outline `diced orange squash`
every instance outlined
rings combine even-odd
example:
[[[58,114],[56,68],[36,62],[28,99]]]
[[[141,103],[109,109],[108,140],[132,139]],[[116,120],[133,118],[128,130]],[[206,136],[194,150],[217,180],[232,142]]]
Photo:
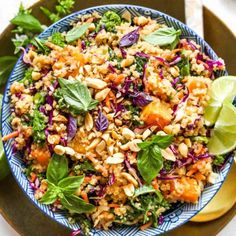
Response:
[[[144,121],[147,125],[156,125],[160,127],[162,129],[171,122],[172,116],[172,111],[170,108],[169,104],[168,104],[157,99],[153,101],[143,108],[140,119]]]
[[[43,166],[47,166],[49,162],[49,160],[51,156],[50,152],[47,146],[39,147],[39,146],[37,147],[31,151],[31,155],[36,161],[38,163]]]
[[[173,201],[181,201],[193,203],[197,203],[198,200],[201,193],[201,190],[199,185],[196,179],[191,178],[187,177],[182,177],[181,179],[177,179],[168,181],[168,182],[170,185],[170,192],[168,193],[164,192],[165,197]]]
[[[194,91],[192,90],[199,89],[203,89],[207,88],[207,82],[208,82],[206,78],[192,77],[188,80],[187,85],[188,89],[191,94]]]

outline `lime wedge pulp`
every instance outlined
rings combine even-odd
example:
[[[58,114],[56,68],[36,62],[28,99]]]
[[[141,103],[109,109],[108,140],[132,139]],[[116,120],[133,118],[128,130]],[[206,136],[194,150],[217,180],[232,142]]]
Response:
[[[236,147],[236,107],[234,107],[234,105],[229,102],[225,102],[223,105],[217,120],[214,127],[213,134],[209,141],[208,146],[209,152],[214,155],[222,155],[227,153],[235,149]]]
[[[234,98],[236,94],[236,76],[223,76],[213,81],[210,90],[210,94],[211,98],[208,105],[205,110],[204,115],[205,123],[207,126],[211,126],[215,123],[222,108],[222,103],[224,102],[228,102],[232,103]]]
[[[0,180],[7,176],[10,172],[6,158],[4,151],[3,146],[1,139],[1,134],[0,137]],[[2,100],[3,96],[0,93],[0,110],[1,112]]]

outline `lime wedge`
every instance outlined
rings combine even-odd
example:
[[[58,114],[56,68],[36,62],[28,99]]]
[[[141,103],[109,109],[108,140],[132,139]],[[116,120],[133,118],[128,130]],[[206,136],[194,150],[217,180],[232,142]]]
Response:
[[[222,108],[222,103],[227,101],[228,102],[232,103],[234,98],[236,94],[236,76],[224,76],[214,80],[210,89],[210,94],[211,98],[208,105],[205,110],[204,113],[205,124],[208,126],[212,126],[215,123]]]
[[[222,107],[222,103],[218,101],[211,98],[207,107],[205,108],[204,115],[205,124],[208,126],[212,126],[216,121],[218,117]]]
[[[213,134],[209,141],[208,146],[209,152],[214,155],[222,155],[227,153],[235,149],[236,147],[236,107],[235,107],[229,102],[225,102],[227,103],[224,103],[219,115],[213,131]]]
[[[1,134],[0,137],[0,180],[7,176],[10,172],[6,158],[4,151],[2,142],[1,141]],[[0,93],[0,110],[1,112],[2,103],[2,99],[3,97]]]
[[[224,77],[220,77],[213,81],[212,85],[210,89],[210,94],[212,99],[223,102],[226,101],[232,102],[236,94],[236,76],[222,76]]]

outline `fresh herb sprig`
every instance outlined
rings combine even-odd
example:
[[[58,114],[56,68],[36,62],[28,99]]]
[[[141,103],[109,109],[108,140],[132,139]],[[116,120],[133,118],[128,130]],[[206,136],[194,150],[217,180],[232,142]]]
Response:
[[[33,116],[32,118],[33,136],[34,142],[38,143],[40,144],[44,142],[46,138],[45,132],[44,131],[46,127],[45,117],[42,113],[37,110],[34,110]]]
[[[159,45],[161,47],[166,47],[172,50],[176,47],[179,41],[179,37],[181,34],[181,30],[176,30],[172,27],[165,27],[157,30],[148,35],[144,38],[145,41],[155,46]]]
[[[73,0],[58,0],[57,5],[55,7],[55,11],[53,12],[49,10],[50,9],[44,7],[40,7],[40,8],[44,14],[48,17],[51,22],[54,23],[61,19],[64,16],[70,13],[73,7],[74,7],[75,1]]]
[[[163,158],[161,153],[161,149],[165,149],[166,148],[171,144],[173,140],[173,136],[171,135],[156,135],[151,137],[151,139],[138,144],[138,145],[141,150],[139,151],[137,161],[138,169],[141,175],[145,181],[149,184],[150,184],[153,179],[158,175],[160,171],[163,167]]]
[[[68,176],[69,171],[68,170],[68,162],[66,156],[61,156],[54,154],[48,165],[46,176],[48,184],[48,190],[40,200],[41,203],[46,204],[50,204],[54,203],[58,198],[63,206],[63,207],[71,211],[79,214],[84,213],[92,212],[95,208],[93,204],[87,203],[82,199],[75,194],[75,193],[84,181],[84,176]]]
[[[72,115],[76,115],[85,113],[90,110],[94,109],[97,105],[98,101],[92,98],[89,90],[85,85],[78,81],[75,81],[63,79],[59,79],[60,88],[56,91],[55,97],[58,101],[59,98],[59,105],[61,109],[64,109],[71,113]]]

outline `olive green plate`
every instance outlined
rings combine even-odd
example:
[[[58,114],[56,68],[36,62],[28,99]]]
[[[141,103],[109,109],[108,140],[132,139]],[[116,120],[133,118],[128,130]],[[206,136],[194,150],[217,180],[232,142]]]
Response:
[[[31,203],[18,186],[12,176],[9,176],[0,182],[0,212],[11,226],[22,236],[66,236],[70,234],[69,230],[48,218],[37,208]],[[235,37],[219,19],[207,9],[204,9],[204,18],[205,39],[220,56],[225,59],[228,70],[231,74],[236,74],[236,68],[233,62],[235,61],[236,50]],[[112,4],[133,4],[146,6],[166,13],[185,22],[184,11],[184,0],[141,0],[137,1],[127,0],[87,0],[82,2],[78,0],[76,0],[75,8],[74,11],[97,5]],[[224,215],[216,220],[204,223],[200,223],[190,222],[173,231],[165,234],[169,236],[176,236],[189,235],[193,236],[204,235],[215,236],[236,214],[236,204]],[[12,54],[13,48],[10,40],[11,36],[11,25],[0,35],[0,45],[4,45],[4,47],[0,47],[0,56]],[[48,25],[49,23],[45,17],[41,13],[39,7],[42,6],[46,6],[51,9],[57,0],[43,0],[33,6],[33,13],[43,23]],[[231,178],[228,177],[224,184],[230,185],[234,188],[236,188],[236,181],[232,181],[232,175],[236,176],[235,169],[230,173]],[[218,36],[220,35],[224,35],[224,40]]]

